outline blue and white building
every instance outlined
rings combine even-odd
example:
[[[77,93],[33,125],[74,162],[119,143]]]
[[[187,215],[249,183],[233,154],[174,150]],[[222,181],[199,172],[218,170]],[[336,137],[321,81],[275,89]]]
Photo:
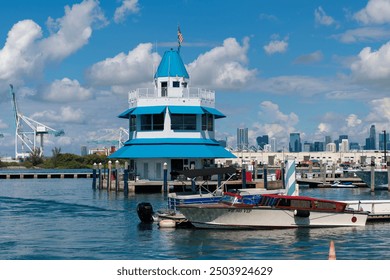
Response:
[[[128,120],[129,125],[129,139],[124,146],[110,156],[110,158],[117,158],[130,159],[130,168],[136,172],[140,179],[163,180],[163,173],[164,163],[167,163],[168,179],[175,179],[176,171],[205,168],[215,165],[215,158],[237,158],[233,154],[220,145],[215,139],[215,120],[227,117],[215,108],[215,91],[190,87],[190,77],[181,58],[179,51],[171,49],[165,52],[154,77],[154,88],[140,88],[129,92],[129,108],[118,116]]]

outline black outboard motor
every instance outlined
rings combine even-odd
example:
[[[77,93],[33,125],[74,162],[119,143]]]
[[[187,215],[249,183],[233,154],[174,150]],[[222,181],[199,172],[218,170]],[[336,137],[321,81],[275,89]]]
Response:
[[[137,205],[137,212],[138,216],[142,223],[153,223],[154,219],[153,218],[153,214],[154,214],[152,205],[150,203],[146,202],[142,202]]]

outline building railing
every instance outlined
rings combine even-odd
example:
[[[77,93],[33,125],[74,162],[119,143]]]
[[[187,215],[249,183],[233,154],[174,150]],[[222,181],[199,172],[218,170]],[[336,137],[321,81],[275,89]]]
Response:
[[[131,108],[137,105],[137,101],[141,99],[156,99],[160,98],[165,99],[169,98],[170,99],[197,99],[203,102],[210,104],[215,104],[215,91],[199,88],[182,88],[178,89],[174,88],[166,88],[162,89],[154,88],[139,88],[129,92],[128,97],[128,101]]]

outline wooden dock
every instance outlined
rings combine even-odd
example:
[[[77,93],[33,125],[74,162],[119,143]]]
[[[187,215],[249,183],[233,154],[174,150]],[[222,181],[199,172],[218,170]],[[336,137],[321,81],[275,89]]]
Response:
[[[8,171],[10,172],[4,171],[0,172],[0,179],[69,179],[88,178],[92,178],[93,174],[92,171],[71,171],[63,170],[55,172],[56,171],[49,171],[45,170],[41,171],[37,170],[27,170],[23,169],[19,171],[17,170]]]

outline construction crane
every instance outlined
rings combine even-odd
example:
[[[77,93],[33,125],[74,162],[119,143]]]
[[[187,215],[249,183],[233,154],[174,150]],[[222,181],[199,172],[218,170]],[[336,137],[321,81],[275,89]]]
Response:
[[[15,93],[13,89],[13,85],[11,83],[10,87],[10,91],[12,98],[14,112],[15,122],[15,159],[21,158],[22,159],[29,157],[31,153],[39,152],[38,156],[43,156],[43,147],[44,141],[43,137],[47,134],[51,134],[55,136],[60,136],[64,135],[64,130],[56,130],[50,127],[25,116],[18,110],[18,106],[16,100]],[[39,139],[39,145],[38,147],[38,137]]]
[[[124,143],[129,139],[129,131],[126,129],[121,127],[118,129],[103,129],[102,131],[102,135],[95,137],[95,139],[88,141],[89,143],[102,144],[106,145],[115,146],[119,149],[119,148],[123,147]]]

